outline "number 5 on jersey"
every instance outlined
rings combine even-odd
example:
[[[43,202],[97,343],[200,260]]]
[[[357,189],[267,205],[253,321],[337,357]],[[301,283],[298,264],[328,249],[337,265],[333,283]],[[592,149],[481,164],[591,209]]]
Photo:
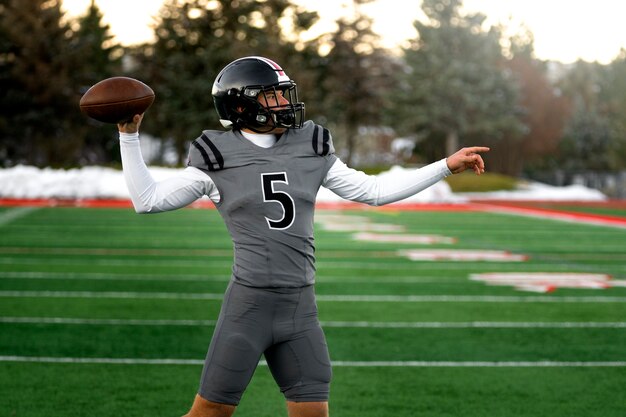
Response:
[[[283,212],[283,217],[279,219],[272,219],[265,217],[269,228],[276,230],[284,230],[288,228],[292,225],[295,218],[295,204],[293,198],[287,193],[283,191],[274,191],[274,183],[282,183],[289,185],[286,172],[279,172],[277,173],[267,173],[261,174],[262,179],[263,201],[266,202],[275,202],[281,205]]]

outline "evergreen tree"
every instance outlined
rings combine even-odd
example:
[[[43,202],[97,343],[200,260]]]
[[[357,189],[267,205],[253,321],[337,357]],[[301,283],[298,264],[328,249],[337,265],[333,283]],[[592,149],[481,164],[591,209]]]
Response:
[[[579,60],[560,82],[559,85],[565,96],[571,101],[572,115],[569,119],[555,161],[558,167],[567,171],[605,171],[616,170],[623,166],[624,160],[620,162],[617,151],[622,141],[619,129],[623,116],[618,105],[620,98],[618,92],[619,80],[614,80],[609,68],[598,63],[589,63]],[[612,69],[619,68],[618,64]]]
[[[461,146],[468,144],[468,139],[484,143],[488,139],[502,139],[506,134],[510,137],[524,129],[519,117],[521,110],[517,105],[518,101],[516,82],[503,67],[503,57],[500,41],[501,35],[495,27],[486,32],[482,27],[486,16],[479,14],[460,15],[462,0],[423,0],[422,9],[428,18],[428,22],[415,21],[415,27],[419,35],[410,48],[404,50],[406,69],[401,78],[391,116],[400,132],[423,137],[422,149],[432,159],[451,154]]]
[[[610,63],[607,69],[606,80],[608,97],[607,98],[607,109],[610,115],[610,123],[612,134],[612,141],[610,145],[610,167],[615,170],[626,170],[626,120],[624,116],[626,113],[626,49],[622,49],[614,61]]]
[[[83,93],[92,85],[106,78],[122,74],[122,59],[124,52],[122,47],[114,41],[109,25],[103,23],[103,15],[94,0],[92,1],[84,14],[78,17],[75,23],[76,28],[71,47],[81,56],[81,63],[73,73],[73,83],[79,87],[79,91]],[[77,122],[73,134],[78,136],[81,140],[77,163],[84,164],[106,163],[120,160],[119,143],[115,130],[104,128],[102,123],[82,116]]]
[[[396,66],[387,52],[379,46],[379,37],[372,29],[372,19],[363,14],[360,6],[368,2],[363,0],[353,0],[353,15],[341,18],[337,22],[338,30],[329,35],[330,51],[323,61],[324,65],[320,70],[321,79],[320,84],[323,88],[326,117],[335,132],[339,133],[338,138],[345,137],[345,142],[341,140],[336,141],[343,152],[342,158],[349,164],[358,145],[358,132],[360,127],[379,125],[382,121],[382,109],[388,105],[389,93],[393,85],[392,74],[396,71]]]
[[[121,59],[124,52],[122,47],[118,43],[114,41],[114,37],[111,33],[110,25],[103,23],[103,15],[101,11],[94,0],[91,0],[90,5],[82,16],[79,16],[75,23],[77,27],[74,35],[73,48],[76,48],[82,59],[79,73],[76,78],[80,85],[87,87],[105,78],[120,74],[121,70]]]
[[[2,36],[0,47],[0,87],[4,93],[0,96],[0,112],[1,116],[0,133],[3,148],[0,152],[4,164],[67,165],[74,159],[75,139],[71,134],[71,123],[68,119],[68,114],[77,113],[77,97],[71,81],[71,74],[78,67],[79,55],[67,45],[71,42],[72,32],[68,24],[63,22],[63,14],[58,0],[6,0],[0,10],[0,32]]]
[[[69,20],[63,14],[60,1],[28,0],[4,0],[0,10],[0,87],[4,93],[0,98],[0,136],[2,140],[0,159],[4,165],[22,163],[43,166],[47,165],[68,167],[82,164],[107,162],[114,156],[119,159],[118,143],[114,133],[82,115],[79,110],[78,103],[81,96],[91,85],[120,71],[121,48],[113,42],[107,25],[102,24],[102,14],[93,0],[85,15],[76,20]]]
[[[13,83],[12,76],[12,69],[15,56],[14,46],[9,38],[7,29],[3,23],[8,0],[0,0],[0,89],[3,93],[0,96],[0,166],[11,163],[14,158],[17,141],[12,132],[13,127],[7,113],[5,116],[5,110],[9,105],[9,101],[8,96]]]

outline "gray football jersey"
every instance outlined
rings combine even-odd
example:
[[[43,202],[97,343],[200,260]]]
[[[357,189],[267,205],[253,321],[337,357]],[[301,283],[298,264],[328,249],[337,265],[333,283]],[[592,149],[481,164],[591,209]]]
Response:
[[[330,133],[323,127],[307,121],[301,129],[290,129],[283,133],[277,143],[268,149],[257,146],[236,131],[206,131],[191,144],[188,164],[205,172],[217,186],[222,200],[216,205],[233,240],[234,249],[233,279],[245,285],[259,287],[300,287],[312,284],[315,278],[314,239],[313,234],[315,201],[317,193],[328,171],[336,159]]]

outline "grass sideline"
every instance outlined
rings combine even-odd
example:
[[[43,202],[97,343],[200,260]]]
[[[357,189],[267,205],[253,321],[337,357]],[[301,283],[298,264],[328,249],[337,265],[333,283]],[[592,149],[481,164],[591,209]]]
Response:
[[[0,356],[35,356],[79,358],[169,358],[203,360],[213,325],[131,324],[128,320],[215,320],[219,309],[220,299],[98,298],[97,294],[221,293],[227,284],[232,254],[231,242],[216,210],[184,210],[152,216],[138,216],[128,209],[42,208],[26,210],[0,206],[0,254],[0,318],[121,319],[119,324],[18,323],[0,321]],[[334,232],[317,224],[318,295],[380,295],[532,297],[626,297],[626,288],[591,290],[562,288],[549,295],[522,293],[510,287],[490,286],[467,279],[471,273],[512,271],[597,272],[625,280],[624,230],[483,212],[367,210],[321,211],[319,215],[339,215],[346,223],[403,225],[405,234],[434,234],[455,237],[458,243],[433,245],[426,248],[500,250],[530,255],[529,262],[414,262],[398,256],[395,250],[425,246],[356,241],[350,232]],[[601,366],[489,367],[476,365],[444,367],[335,366],[330,410],[334,417],[387,416],[621,416],[626,399],[626,368]],[[451,361],[456,363],[517,361],[533,363],[626,362],[626,328],[484,328],[383,328],[327,326],[325,330],[333,361]],[[0,414],[30,417],[79,415],[104,416],[182,415],[191,403],[200,375],[201,365],[164,365],[0,362]],[[318,301],[322,322],[509,323],[623,323],[626,312],[625,302],[510,303],[500,302],[346,302]],[[284,402],[266,367],[260,366],[235,416],[241,417],[286,415]],[[95,297],[47,297],[60,290],[67,293],[88,292]]]
[[[520,180],[516,178],[508,176],[502,174],[486,172],[481,174],[480,181],[476,181],[475,173],[467,171],[457,175],[450,176],[444,179],[448,183],[453,193],[470,192],[478,192],[503,191],[515,190],[518,186]]]

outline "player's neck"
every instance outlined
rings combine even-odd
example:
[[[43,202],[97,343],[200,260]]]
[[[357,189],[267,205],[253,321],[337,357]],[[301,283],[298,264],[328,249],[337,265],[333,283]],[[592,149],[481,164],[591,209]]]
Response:
[[[252,132],[241,130],[241,134],[247,139],[257,146],[265,148],[268,148],[272,146],[277,142],[277,135],[272,133],[268,134],[252,133]]]

